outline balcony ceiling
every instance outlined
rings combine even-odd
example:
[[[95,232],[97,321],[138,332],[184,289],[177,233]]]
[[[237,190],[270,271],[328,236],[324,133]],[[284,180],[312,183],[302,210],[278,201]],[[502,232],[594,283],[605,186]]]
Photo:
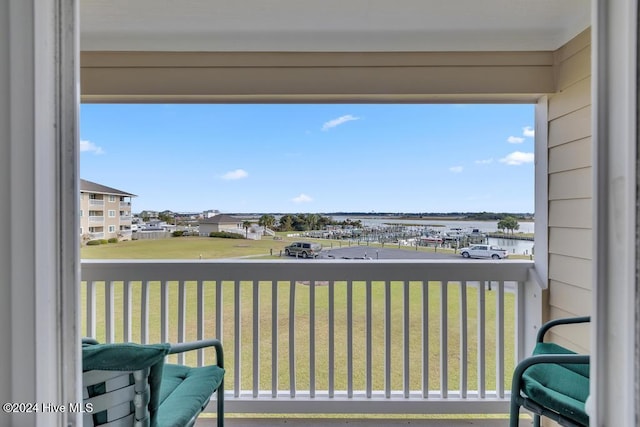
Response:
[[[225,52],[278,51],[340,52],[405,51],[544,51],[557,49],[590,25],[590,1],[584,0],[279,0],[82,0],[80,4],[81,50],[86,51],[217,51]]]

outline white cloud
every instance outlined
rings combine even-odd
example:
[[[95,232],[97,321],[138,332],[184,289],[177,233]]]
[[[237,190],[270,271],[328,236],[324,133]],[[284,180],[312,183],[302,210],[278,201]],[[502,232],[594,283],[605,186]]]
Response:
[[[507,142],[514,144],[520,144],[524,142],[524,138],[520,137],[513,136],[509,136],[509,137],[507,140]]]
[[[292,199],[293,202],[298,203],[307,203],[313,201],[313,199],[309,196],[303,193],[300,194]]]
[[[322,127],[322,130],[325,131],[350,121],[359,120],[359,117],[356,117],[352,115],[345,115],[338,118],[325,122]]]
[[[535,131],[532,127],[528,126],[523,128],[523,136],[528,137],[534,137],[535,135]]]
[[[105,153],[103,149],[92,142],[87,140],[81,140],[80,143],[80,152],[92,152],[97,155],[100,155]]]
[[[222,175],[222,179],[227,180],[237,180],[247,178],[249,174],[245,170],[241,169],[235,169],[237,170],[230,171]]]
[[[475,163],[478,164],[491,164],[493,162],[493,158],[488,158],[490,159],[486,159],[476,160]]]
[[[528,163],[532,163],[534,160],[534,153],[529,153],[516,151],[509,154],[505,157],[499,161],[508,165],[520,165]]]
[[[454,173],[461,173],[463,171],[463,167],[461,166],[453,166],[449,168],[450,171]]]

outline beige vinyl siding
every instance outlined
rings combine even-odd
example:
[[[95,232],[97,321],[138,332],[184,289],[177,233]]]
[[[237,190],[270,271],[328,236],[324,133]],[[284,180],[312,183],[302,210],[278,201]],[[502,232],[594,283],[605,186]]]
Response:
[[[592,161],[591,118],[590,31],[585,31],[555,53],[557,91],[549,97],[548,112],[549,121],[548,126],[548,194],[549,286],[548,297],[550,318],[590,314],[592,294],[592,216]],[[552,340],[579,351],[586,351],[589,346],[589,327],[573,326],[555,331],[551,336]]]
[[[248,101],[273,102],[291,101],[344,102],[362,101],[383,102],[444,102],[485,101],[489,98],[496,102],[509,102],[536,101],[540,95],[554,91],[554,52],[539,51],[527,52],[360,52],[356,54],[349,52],[124,52],[82,51],[81,56],[81,92],[83,102],[112,102],[116,101],[139,102],[151,101],[174,102],[244,102]]]
[[[556,146],[549,149],[549,154],[548,169],[549,173],[553,173],[591,167],[592,157],[592,140],[590,136],[582,139]]]

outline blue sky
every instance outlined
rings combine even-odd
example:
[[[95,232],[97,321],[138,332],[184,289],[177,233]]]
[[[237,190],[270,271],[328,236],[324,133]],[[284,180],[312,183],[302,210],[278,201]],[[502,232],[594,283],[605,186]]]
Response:
[[[82,178],[135,194],[132,211],[168,209],[179,212],[197,212],[212,208],[227,213],[253,212],[316,213],[343,211],[414,212],[486,211],[534,212],[534,106],[527,104],[508,105],[392,104],[213,104],[144,104],[82,104],[80,120],[80,166]]]

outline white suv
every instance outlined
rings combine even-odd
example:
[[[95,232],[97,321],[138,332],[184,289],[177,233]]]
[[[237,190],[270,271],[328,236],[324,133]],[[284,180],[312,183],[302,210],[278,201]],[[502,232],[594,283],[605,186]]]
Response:
[[[494,245],[481,244],[477,244],[469,247],[461,248],[460,251],[461,255],[465,258],[487,258],[498,259],[507,258],[508,254],[507,250],[506,250]]]

